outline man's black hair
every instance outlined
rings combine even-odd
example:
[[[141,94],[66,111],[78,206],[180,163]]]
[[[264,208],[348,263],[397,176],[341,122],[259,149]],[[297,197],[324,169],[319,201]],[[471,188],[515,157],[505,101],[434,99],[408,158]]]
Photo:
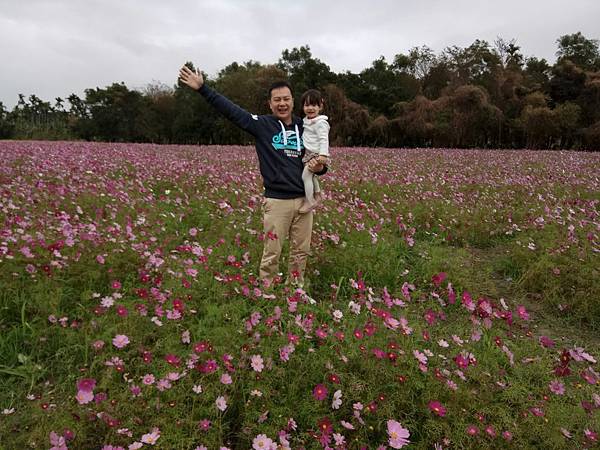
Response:
[[[271,99],[271,95],[273,90],[281,88],[286,87],[290,90],[290,94],[291,92],[293,98],[293,93],[292,88],[288,81],[282,80],[280,81],[273,82],[269,89],[268,94],[268,98]]]

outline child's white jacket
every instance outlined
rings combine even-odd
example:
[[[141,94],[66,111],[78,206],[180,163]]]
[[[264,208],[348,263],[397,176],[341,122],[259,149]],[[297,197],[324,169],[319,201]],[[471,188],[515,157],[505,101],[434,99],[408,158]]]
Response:
[[[303,118],[303,133],[302,137],[304,145],[307,151],[329,156],[329,134],[330,126],[328,122],[328,117],[324,115],[319,115],[312,119]]]

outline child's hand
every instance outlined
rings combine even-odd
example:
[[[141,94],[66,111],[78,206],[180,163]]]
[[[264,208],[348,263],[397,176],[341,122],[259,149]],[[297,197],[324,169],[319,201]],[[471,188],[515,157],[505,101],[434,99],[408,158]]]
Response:
[[[323,165],[328,165],[329,163],[329,158],[325,155],[319,155],[317,158],[318,162]]]
[[[200,89],[204,83],[202,73],[198,69],[194,72],[186,66],[184,65],[180,70],[179,74],[179,78],[183,83],[196,90]]]
[[[319,162],[319,158],[318,157],[316,158],[312,158],[308,163],[308,168],[312,173],[316,173],[320,172],[324,169],[324,165],[323,164]]]

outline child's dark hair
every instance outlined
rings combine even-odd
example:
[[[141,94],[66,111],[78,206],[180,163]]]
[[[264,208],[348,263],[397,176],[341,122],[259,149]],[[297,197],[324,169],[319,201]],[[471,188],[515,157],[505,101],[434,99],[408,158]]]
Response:
[[[323,106],[323,99],[322,95],[319,90],[313,89],[309,89],[302,95],[301,100],[301,107],[308,105]]]

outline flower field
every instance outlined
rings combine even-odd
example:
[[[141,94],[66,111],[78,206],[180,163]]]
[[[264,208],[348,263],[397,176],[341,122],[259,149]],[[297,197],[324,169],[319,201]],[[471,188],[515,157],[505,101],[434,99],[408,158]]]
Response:
[[[513,151],[332,148],[332,170],[321,179],[326,199],[316,213],[306,292],[279,283],[267,288],[256,279],[262,248],[262,184],[253,147],[209,147],[49,142],[0,142],[0,449],[365,449],[598,448],[600,428],[600,165],[600,153]]]

